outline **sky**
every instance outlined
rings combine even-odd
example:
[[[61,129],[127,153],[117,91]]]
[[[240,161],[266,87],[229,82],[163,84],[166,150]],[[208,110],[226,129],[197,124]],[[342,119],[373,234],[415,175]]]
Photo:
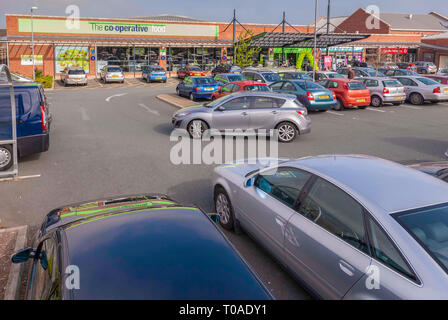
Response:
[[[51,0],[0,0],[0,28],[5,28],[5,13],[11,14],[28,13],[32,6],[38,6],[37,14],[62,16],[66,15],[65,10],[68,5],[78,5],[81,17],[102,17],[109,18],[116,17],[121,18],[161,14],[174,14],[188,16],[213,21],[226,22],[231,20],[233,13],[233,9],[237,9],[237,17],[240,22],[267,23],[277,24],[282,20],[282,12],[286,11],[287,20],[291,24],[311,24],[314,20],[314,0],[181,0]],[[332,6],[332,17],[349,15],[359,8],[374,5],[378,6],[381,11],[388,12],[415,13],[428,13],[432,11],[436,11],[448,17],[448,5],[443,5],[448,0],[331,0]],[[319,0],[318,16],[326,16],[327,0]]]

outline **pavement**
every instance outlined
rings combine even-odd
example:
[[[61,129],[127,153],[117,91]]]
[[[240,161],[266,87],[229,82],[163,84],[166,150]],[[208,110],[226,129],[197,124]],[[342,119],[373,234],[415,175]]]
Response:
[[[81,88],[60,88],[47,93],[54,119],[51,130],[50,148],[48,152],[24,158],[19,163],[20,176],[35,176],[21,181],[0,182],[0,209],[1,227],[25,225],[35,228],[50,210],[59,206],[87,200],[126,194],[154,192],[165,193],[181,202],[197,204],[207,212],[214,212],[211,181],[214,165],[173,165],[170,160],[170,150],[177,143],[170,140],[172,114],[178,109],[156,98],[161,95],[172,97],[175,87],[171,85],[142,84],[124,86],[112,84],[115,90]],[[448,103],[419,106],[387,106],[362,110],[330,111],[323,113],[309,113],[312,120],[312,132],[288,144],[279,144],[279,156],[293,158],[313,155],[339,153],[346,154],[357,153],[373,155],[396,161],[433,161],[442,160],[447,149]],[[309,295],[262,249],[246,235],[238,235],[226,232],[230,239],[277,299],[310,299]]]

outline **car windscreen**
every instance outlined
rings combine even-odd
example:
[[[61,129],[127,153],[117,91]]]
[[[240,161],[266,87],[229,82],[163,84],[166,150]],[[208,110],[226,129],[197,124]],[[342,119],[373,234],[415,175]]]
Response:
[[[192,71],[200,71],[202,70],[198,67],[190,67],[189,70]]]
[[[78,75],[85,74],[85,71],[83,70],[70,70],[69,69],[68,74],[73,75]]]
[[[108,68],[107,71],[108,72],[122,72],[121,68],[116,67],[114,68],[113,66],[112,68]]]
[[[269,82],[273,82],[282,80],[281,79],[280,76],[276,73],[272,73],[274,72],[270,73],[262,73],[263,77]]]
[[[201,85],[215,85],[217,82],[212,78],[204,77],[200,77],[202,78],[196,78],[195,80],[196,84]]]
[[[310,81],[295,81],[295,83],[303,89],[305,90],[312,89],[323,89],[325,88],[318,84]]]
[[[228,75],[227,77],[229,81],[229,82],[238,81],[242,80],[242,76],[240,75]]]
[[[148,70],[150,71],[155,72],[165,72],[165,70],[161,67],[152,67]]]
[[[249,85],[244,87],[244,90],[247,91],[270,91],[268,87],[269,86],[264,85],[260,85],[256,84],[258,85]]]
[[[350,90],[361,90],[366,89],[366,87],[363,83],[359,82],[347,82],[347,85]]]
[[[413,210],[403,213],[394,214],[395,219],[428,251],[437,262],[443,266],[446,271],[448,268],[448,203],[446,203],[441,205],[425,208]]]
[[[425,78],[417,78],[417,80],[426,85],[436,85],[439,83],[431,79]]]
[[[397,80],[384,80],[383,83],[384,87],[402,87],[403,85]]]

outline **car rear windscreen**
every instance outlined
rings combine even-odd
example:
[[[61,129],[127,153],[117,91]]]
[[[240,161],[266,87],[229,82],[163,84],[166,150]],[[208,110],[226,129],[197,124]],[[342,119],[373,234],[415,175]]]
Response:
[[[402,87],[403,85],[397,80],[387,80],[383,81],[383,83],[384,87]]]
[[[325,89],[320,85],[310,81],[296,81],[296,84],[301,87],[301,88],[305,90],[312,89]]]
[[[107,71],[108,72],[122,72],[121,68],[116,67],[114,68],[113,66],[112,68],[108,68]]]
[[[200,78],[196,78],[196,80],[195,80],[198,85],[215,85],[216,83],[216,81],[212,78],[202,77]]]
[[[359,82],[348,82],[347,85],[350,90],[361,90],[366,89],[365,85],[363,83]]]
[[[270,91],[268,87],[264,85],[248,85],[250,86],[245,86],[244,89],[246,91]]]
[[[200,71],[202,70],[198,67],[190,67],[190,69],[189,67],[190,71]]]
[[[69,69],[68,74],[73,75],[78,75],[85,74],[85,71],[83,70],[70,70]]]
[[[241,75],[230,75],[228,76],[227,77],[230,82],[236,81],[238,81],[242,80],[242,79]]]

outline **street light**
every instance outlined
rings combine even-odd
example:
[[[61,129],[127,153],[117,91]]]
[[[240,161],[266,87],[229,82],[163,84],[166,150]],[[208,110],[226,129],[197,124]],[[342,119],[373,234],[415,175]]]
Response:
[[[34,47],[34,39],[33,22],[33,12],[37,10],[39,8],[35,7],[31,7],[31,34],[32,40],[31,38],[32,44],[32,65],[33,71],[32,69],[33,78],[33,82],[35,79],[35,64]]]
[[[315,0],[315,14],[314,33],[314,45],[313,64],[313,79],[315,82],[316,78],[316,64],[317,38],[317,16],[318,4],[318,0]]]

